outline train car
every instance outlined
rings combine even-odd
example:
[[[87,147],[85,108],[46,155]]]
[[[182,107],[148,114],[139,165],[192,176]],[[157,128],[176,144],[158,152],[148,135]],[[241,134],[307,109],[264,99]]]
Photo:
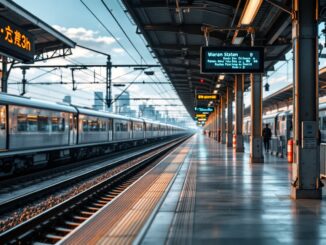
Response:
[[[141,119],[132,119],[132,138],[135,139],[145,139],[145,120]]]
[[[73,130],[74,126],[70,127],[70,123],[72,123],[77,114],[77,110],[75,108],[65,105],[43,102],[45,101],[33,100],[21,97],[4,94],[1,94],[0,99],[0,120],[1,124],[0,129],[0,147],[1,151],[30,149],[70,145],[75,143],[75,131]]]
[[[77,144],[86,144],[100,142],[111,142],[113,139],[113,129],[112,125],[113,123],[113,119],[112,115],[106,113],[83,108],[77,108],[78,112],[78,133]]]
[[[320,104],[319,109],[319,127],[321,135],[321,141],[322,143],[326,143],[326,103],[322,103],[324,104]]]
[[[30,168],[35,165],[54,164],[64,161],[79,160],[121,149],[124,149],[151,141],[159,140],[166,136],[177,135],[186,130],[173,126],[145,120],[126,117],[109,113],[96,111],[86,108],[77,107],[65,104],[60,104],[48,102],[17,96],[0,93],[0,176],[9,175],[15,172]],[[171,130],[169,135],[168,131],[169,126]]]

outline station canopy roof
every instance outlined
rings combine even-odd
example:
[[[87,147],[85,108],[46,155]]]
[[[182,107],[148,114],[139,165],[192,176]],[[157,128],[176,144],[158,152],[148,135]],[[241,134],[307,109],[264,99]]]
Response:
[[[240,19],[247,0],[217,0],[213,1],[197,0],[123,0],[127,10],[148,42],[149,47],[162,65],[189,113],[194,116],[195,93],[212,93],[215,89],[219,74],[200,74],[200,47],[205,46],[207,41],[210,46],[233,46],[232,41],[236,36],[241,43],[241,46],[250,46],[250,36],[247,31],[237,29],[240,25]],[[251,26],[255,29],[255,46],[265,47],[265,60],[264,67],[265,73],[274,69],[274,63],[285,59],[285,55],[292,47],[291,35],[292,31],[290,14],[269,2],[274,2],[286,9],[291,9],[291,0],[263,1]],[[223,93],[228,82],[233,82],[234,76],[226,75],[218,92]],[[249,87],[249,80],[244,86]],[[207,105],[206,101],[203,105]]]
[[[263,101],[263,111],[267,111],[271,110],[276,109],[290,105],[293,101],[293,84],[289,84],[289,85],[264,98]],[[319,96],[322,97],[326,96],[326,67],[324,67],[319,70]],[[250,106],[249,106],[245,108],[244,113],[245,117],[250,115]]]
[[[34,36],[35,40],[35,56],[34,60],[37,61],[53,58],[65,56],[71,54],[71,48],[75,47],[76,43],[71,40],[40,19],[29,12],[14,2],[10,0],[0,0],[0,16],[10,21],[29,32]]]

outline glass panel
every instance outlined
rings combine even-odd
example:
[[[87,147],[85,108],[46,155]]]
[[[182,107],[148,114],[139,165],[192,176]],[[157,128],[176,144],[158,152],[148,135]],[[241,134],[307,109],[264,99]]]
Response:
[[[49,130],[49,128],[48,117],[42,116],[38,116],[38,131],[43,132],[48,132]]]
[[[28,125],[27,129],[28,127],[28,132],[37,132],[38,130],[38,123],[37,119],[38,117],[37,115],[33,115],[29,114],[31,115],[27,115],[27,121]]]
[[[65,119],[63,118],[59,118],[58,131],[62,132],[65,131]]]
[[[88,121],[84,119],[82,122],[82,127],[84,132],[87,132],[88,130]]]
[[[17,121],[17,131],[22,132],[27,131],[27,115],[23,114],[18,114]]]
[[[89,123],[89,130],[94,132],[99,131],[99,122],[96,120],[90,120]]]
[[[326,117],[322,117],[322,130],[326,130]]]
[[[6,128],[6,107],[4,106],[0,106],[0,130],[5,130]]]

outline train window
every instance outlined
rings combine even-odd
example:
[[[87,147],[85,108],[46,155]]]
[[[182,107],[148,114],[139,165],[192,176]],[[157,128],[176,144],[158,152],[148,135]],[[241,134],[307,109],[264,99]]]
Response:
[[[38,120],[37,122],[38,116],[36,115],[27,115],[27,128],[29,132],[37,132],[38,130]]]
[[[326,130],[326,117],[322,117],[322,125],[321,129],[324,130]]]
[[[57,132],[66,130],[65,129],[65,120],[64,118],[56,117],[52,117],[51,120],[52,132]]]
[[[106,120],[99,120],[99,127],[100,131],[106,131]]]
[[[59,118],[59,131],[65,131],[65,118]]]
[[[74,115],[72,114],[70,114],[69,119],[69,129],[72,130],[74,129],[74,123],[75,125],[74,119]]]
[[[0,130],[4,130],[6,127],[6,107],[4,106],[0,106]]]
[[[99,121],[97,120],[90,120],[89,123],[89,130],[94,132],[99,131]]]
[[[142,123],[138,123],[134,122],[133,126],[133,130],[136,131],[142,131],[143,130],[142,127],[143,126]]]
[[[88,121],[84,119],[83,121],[82,119],[82,124],[83,132],[87,132],[88,130]]]
[[[110,118],[108,121],[108,131],[112,131],[112,121]]]
[[[27,131],[27,115],[23,114],[18,114],[17,121],[17,131],[22,132]]]
[[[122,130],[120,131],[128,131],[128,122],[125,122],[121,124],[122,128],[121,126]]]
[[[48,117],[42,116],[38,116],[38,131],[42,132],[46,132],[49,131],[49,126]]]
[[[115,131],[121,131],[120,127],[121,129],[120,124],[121,123],[115,123]]]

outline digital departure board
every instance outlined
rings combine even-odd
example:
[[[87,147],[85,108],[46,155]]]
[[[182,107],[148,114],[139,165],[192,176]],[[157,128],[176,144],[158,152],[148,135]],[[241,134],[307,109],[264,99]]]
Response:
[[[264,49],[259,47],[201,47],[201,73],[264,73]]]
[[[214,107],[195,107],[195,109],[194,107],[195,111],[203,113],[208,112],[209,113],[214,111]]]
[[[219,95],[215,94],[197,94],[197,100],[217,100],[218,97],[217,96]]]

